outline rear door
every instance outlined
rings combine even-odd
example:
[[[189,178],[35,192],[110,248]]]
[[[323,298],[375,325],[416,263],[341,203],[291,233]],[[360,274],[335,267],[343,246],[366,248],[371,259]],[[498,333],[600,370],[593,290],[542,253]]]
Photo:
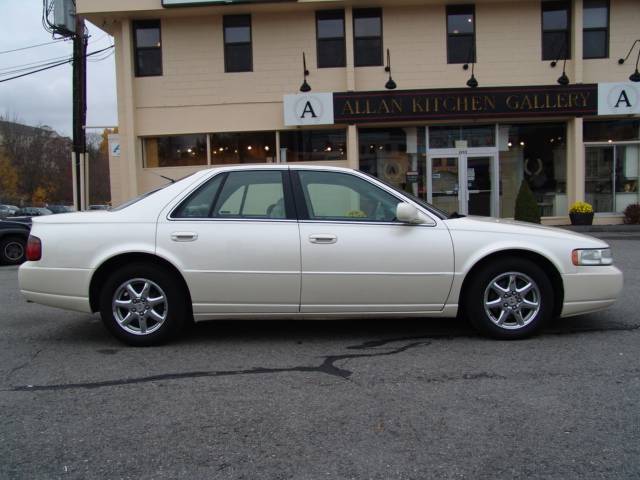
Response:
[[[182,270],[191,292],[195,317],[200,320],[220,314],[249,313],[295,313],[299,311],[300,289],[300,248],[299,233],[288,178],[288,169],[254,169],[219,173],[198,188],[173,210],[158,220],[157,249],[159,255],[168,257]]]

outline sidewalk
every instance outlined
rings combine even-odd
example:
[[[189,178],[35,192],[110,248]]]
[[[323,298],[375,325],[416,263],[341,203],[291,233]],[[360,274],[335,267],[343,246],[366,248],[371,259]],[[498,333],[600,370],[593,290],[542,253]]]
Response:
[[[597,225],[585,226],[563,225],[559,225],[556,227],[582,233],[597,232],[604,232],[627,233],[640,234],[640,225],[633,225],[618,224],[614,225]]]

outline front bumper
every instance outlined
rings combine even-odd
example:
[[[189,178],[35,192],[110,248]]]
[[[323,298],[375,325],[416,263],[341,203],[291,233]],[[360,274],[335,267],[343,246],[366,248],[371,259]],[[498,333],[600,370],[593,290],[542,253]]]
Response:
[[[564,299],[561,317],[583,314],[605,309],[614,304],[620,295],[623,287],[623,273],[614,266],[594,266],[592,267],[577,267],[576,273],[562,275],[564,287]]]

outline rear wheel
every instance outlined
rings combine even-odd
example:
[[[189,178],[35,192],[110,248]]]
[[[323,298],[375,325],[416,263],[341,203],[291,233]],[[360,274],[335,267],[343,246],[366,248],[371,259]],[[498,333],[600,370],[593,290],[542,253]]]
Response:
[[[0,263],[12,265],[17,265],[25,261],[26,257],[25,255],[26,251],[26,239],[18,236],[9,236],[0,240]]]
[[[102,319],[107,329],[123,342],[136,346],[147,346],[160,344],[176,336],[179,332],[188,314],[187,297],[180,284],[171,273],[158,266],[143,264],[133,264],[117,270],[108,278],[103,287],[100,299],[100,308]]]
[[[480,332],[496,338],[509,339],[518,339],[527,337],[538,331],[553,315],[554,296],[550,281],[544,270],[528,259],[505,258],[483,266],[471,279],[464,300],[465,311],[469,320]]]

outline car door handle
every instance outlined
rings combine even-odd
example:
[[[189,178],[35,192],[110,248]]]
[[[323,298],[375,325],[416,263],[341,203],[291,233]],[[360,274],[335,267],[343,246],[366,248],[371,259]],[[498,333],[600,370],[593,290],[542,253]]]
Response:
[[[197,240],[198,236],[198,234],[194,232],[173,232],[171,235],[171,239],[176,242],[191,242]]]
[[[309,240],[311,243],[322,244],[335,244],[337,241],[337,236],[329,234],[315,234],[309,236]]]

